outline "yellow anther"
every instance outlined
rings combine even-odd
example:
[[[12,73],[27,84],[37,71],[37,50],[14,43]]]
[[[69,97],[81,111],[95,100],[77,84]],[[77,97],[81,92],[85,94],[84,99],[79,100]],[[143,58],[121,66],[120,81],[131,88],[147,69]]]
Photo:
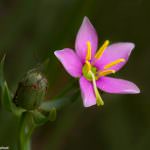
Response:
[[[112,67],[122,62],[125,62],[125,59],[121,58],[122,59],[118,59],[104,66],[104,69],[107,69]]]
[[[98,77],[105,76],[110,74],[115,73],[115,70],[102,70],[104,71],[100,71],[98,74]]]
[[[89,61],[87,61],[85,62],[87,71],[88,73],[91,69],[91,65]]]
[[[105,50],[108,46],[109,44],[109,40],[106,40],[101,47],[100,47],[95,56],[96,59],[100,59],[103,54]]]
[[[87,44],[87,49],[86,60],[91,60],[91,43],[89,41],[85,44]]]

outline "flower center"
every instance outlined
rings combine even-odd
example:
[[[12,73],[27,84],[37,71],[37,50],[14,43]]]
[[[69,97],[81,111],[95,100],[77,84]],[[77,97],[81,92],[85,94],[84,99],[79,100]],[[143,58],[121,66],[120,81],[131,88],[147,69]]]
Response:
[[[93,66],[89,63],[90,66],[87,65],[87,63],[85,63],[82,69],[83,76],[87,79],[87,80],[92,81],[92,78],[91,71],[92,73],[96,79],[97,77],[96,78],[97,72],[97,68]]]

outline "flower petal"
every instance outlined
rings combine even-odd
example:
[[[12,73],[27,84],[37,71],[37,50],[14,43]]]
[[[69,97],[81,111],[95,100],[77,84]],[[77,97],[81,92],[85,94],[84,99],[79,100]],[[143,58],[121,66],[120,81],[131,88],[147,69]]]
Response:
[[[94,56],[96,49],[97,51],[98,39],[96,31],[90,21],[87,17],[84,17],[84,19],[80,28],[77,34],[75,45],[75,50],[76,48],[77,53],[81,58],[84,61],[86,57],[87,49],[87,44],[85,44],[89,41],[91,45],[92,56]]]
[[[60,61],[63,65],[66,70],[71,76],[76,77],[80,77],[82,73],[82,64],[80,59],[76,53],[72,50],[72,49],[66,48],[62,50],[58,50],[54,52],[55,55]]]
[[[108,93],[126,94],[135,94],[140,93],[140,89],[133,83],[129,81],[120,79],[117,79],[109,77],[102,77],[98,80],[96,81],[98,82],[96,82],[99,89]]]
[[[96,104],[96,98],[94,93],[93,86],[91,82],[87,80],[82,76],[80,79],[79,84],[80,82],[80,87],[83,100],[83,103],[85,107],[89,107]]]
[[[135,47],[133,43],[125,42],[121,42],[123,43],[116,43],[109,46],[108,47],[104,52],[101,58],[95,62],[95,66],[99,68],[101,70],[103,70],[105,65],[106,65],[116,60],[121,58],[125,59],[125,62],[122,62],[110,68],[111,69],[115,70],[116,71],[117,71],[122,68],[127,61],[130,55],[133,48]]]

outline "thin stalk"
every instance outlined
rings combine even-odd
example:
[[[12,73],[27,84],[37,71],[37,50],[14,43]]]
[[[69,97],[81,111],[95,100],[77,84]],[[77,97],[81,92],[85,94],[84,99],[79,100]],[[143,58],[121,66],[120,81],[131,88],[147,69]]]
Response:
[[[31,114],[30,112],[24,112],[21,117],[20,123],[19,138],[19,150],[31,150],[31,136],[34,129],[34,126]]]

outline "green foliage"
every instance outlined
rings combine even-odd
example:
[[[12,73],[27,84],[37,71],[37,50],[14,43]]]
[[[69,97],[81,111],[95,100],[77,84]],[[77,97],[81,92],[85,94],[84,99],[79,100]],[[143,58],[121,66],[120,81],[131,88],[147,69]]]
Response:
[[[2,104],[4,108],[8,111],[9,111],[18,116],[19,116],[20,120],[19,139],[19,150],[30,150],[31,147],[30,142],[31,136],[33,131],[36,126],[40,126],[44,124],[49,121],[55,121],[56,117],[57,110],[63,107],[67,104],[72,102],[73,99],[77,97],[77,92],[73,92],[68,95],[70,96],[64,96],[68,91],[68,87],[60,95],[65,97],[62,97],[58,99],[54,99],[53,101],[49,101],[43,102],[47,88],[47,79],[43,78],[41,74],[37,73],[37,71],[29,71],[25,77],[22,81],[22,87],[19,83],[19,86],[14,97],[15,98],[13,98],[11,93],[5,80],[3,70],[4,62],[4,58],[3,58],[0,65],[1,82],[0,84],[2,96]],[[41,102],[40,103],[36,104],[36,108],[34,104],[37,100]],[[72,87],[72,83],[71,86],[68,86]]]
[[[11,112],[18,116],[22,115],[21,114],[24,110],[20,108],[17,108],[12,101],[12,95],[9,89],[6,81],[4,77],[4,73],[3,68],[4,70],[4,64],[5,56],[4,56],[1,61],[0,66],[0,81],[1,93],[2,105],[6,110]]]
[[[1,90],[2,104],[6,110],[11,111],[12,111],[12,101],[10,100],[12,100],[10,91],[9,91],[7,83],[4,78],[4,66],[5,56],[4,56],[1,61],[0,66],[0,84]]]
[[[12,100],[10,92],[8,88],[8,86],[6,82],[7,81],[4,81],[4,85],[2,86],[4,86],[2,92],[3,90],[2,94],[2,98],[3,96],[2,101],[3,99],[2,103],[6,110],[11,111],[12,111]]]

